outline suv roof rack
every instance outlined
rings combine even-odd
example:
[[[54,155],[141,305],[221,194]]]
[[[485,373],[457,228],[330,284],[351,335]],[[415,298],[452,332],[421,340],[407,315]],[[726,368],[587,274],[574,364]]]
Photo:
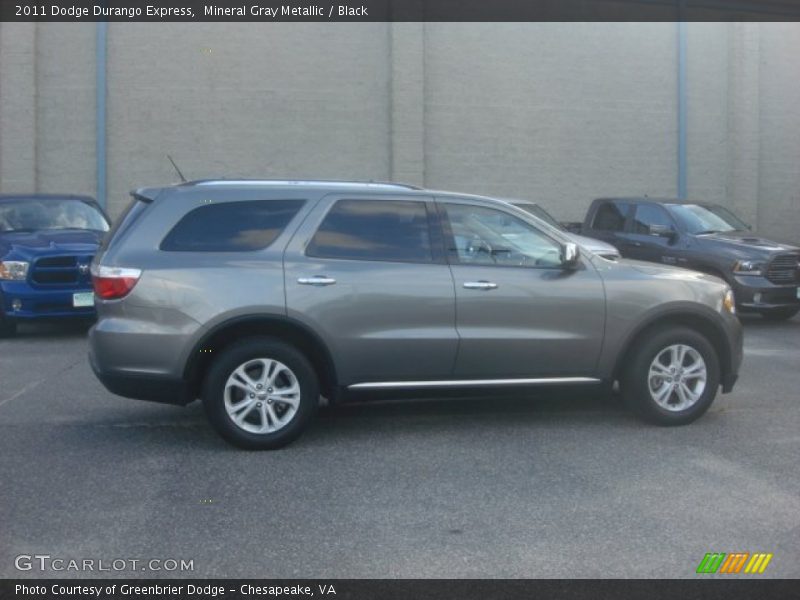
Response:
[[[276,186],[309,185],[355,187],[362,186],[370,188],[386,188],[419,190],[424,189],[414,185],[394,182],[376,181],[324,180],[302,179],[295,180],[289,179],[246,179],[242,178],[232,179],[218,178],[220,179],[207,179],[195,180],[180,184],[182,186],[225,185],[272,185]]]

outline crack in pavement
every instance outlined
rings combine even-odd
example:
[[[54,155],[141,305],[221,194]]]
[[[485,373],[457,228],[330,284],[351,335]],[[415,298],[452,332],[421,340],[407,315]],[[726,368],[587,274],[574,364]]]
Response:
[[[45,377],[41,379],[31,382],[10,396],[1,400],[0,401],[0,407],[23,395],[55,377],[58,377],[76,366],[82,362],[82,359],[79,359],[68,365],[59,371],[56,372],[49,377]]]

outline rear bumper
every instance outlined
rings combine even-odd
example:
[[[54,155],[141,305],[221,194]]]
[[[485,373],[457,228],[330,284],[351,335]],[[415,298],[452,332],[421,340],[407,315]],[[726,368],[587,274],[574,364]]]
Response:
[[[164,376],[138,373],[134,374],[101,369],[90,346],[89,361],[94,373],[107,390],[117,395],[129,398],[168,404],[185,405],[195,400],[189,392],[189,387],[185,381]]]
[[[95,316],[96,312],[94,307],[73,307],[73,294],[92,292],[92,288],[88,286],[76,286],[66,289],[43,289],[31,287],[26,281],[2,281],[0,285],[0,313],[9,319],[24,320],[74,318],[91,318]],[[14,302],[18,300],[21,305],[18,309],[14,309]]]

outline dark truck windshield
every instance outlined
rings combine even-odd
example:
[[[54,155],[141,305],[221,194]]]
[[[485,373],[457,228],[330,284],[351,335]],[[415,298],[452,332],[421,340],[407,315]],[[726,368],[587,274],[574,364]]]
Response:
[[[553,217],[539,205],[532,203],[514,203],[514,205],[546,222],[559,230],[564,230],[564,227]]]
[[[672,214],[689,234],[717,233],[721,232],[742,231],[747,229],[747,225],[726,209],[719,207],[708,207],[695,204],[668,204],[667,206]]]
[[[103,214],[95,207],[80,200],[67,198],[42,200],[32,199],[23,199],[4,202],[0,203],[0,232],[29,231],[63,229],[74,229],[108,231],[109,226]]]

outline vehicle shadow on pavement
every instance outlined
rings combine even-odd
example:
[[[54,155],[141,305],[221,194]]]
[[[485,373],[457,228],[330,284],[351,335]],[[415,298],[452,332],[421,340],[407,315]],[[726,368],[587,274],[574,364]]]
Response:
[[[90,328],[95,322],[93,319],[74,319],[76,320],[46,322],[38,323],[20,323],[15,339],[53,339],[86,337]]]
[[[358,444],[382,435],[407,436],[412,439],[442,435],[473,436],[485,432],[509,431],[521,426],[556,425],[571,427],[622,425],[625,429],[642,425],[625,410],[620,398],[615,394],[602,390],[573,388],[535,391],[525,395],[487,396],[463,398],[441,398],[360,400],[331,406],[321,406],[317,417],[305,433],[284,451],[291,452],[293,448],[314,448]],[[145,403],[133,412],[129,407],[122,414],[96,415],[94,419],[72,424],[91,429],[91,435],[70,435],[70,445],[88,443],[96,449],[98,445],[147,447],[151,442],[163,450],[165,445],[197,450],[238,450],[224,442],[208,424],[202,405],[198,400],[184,408]]]

